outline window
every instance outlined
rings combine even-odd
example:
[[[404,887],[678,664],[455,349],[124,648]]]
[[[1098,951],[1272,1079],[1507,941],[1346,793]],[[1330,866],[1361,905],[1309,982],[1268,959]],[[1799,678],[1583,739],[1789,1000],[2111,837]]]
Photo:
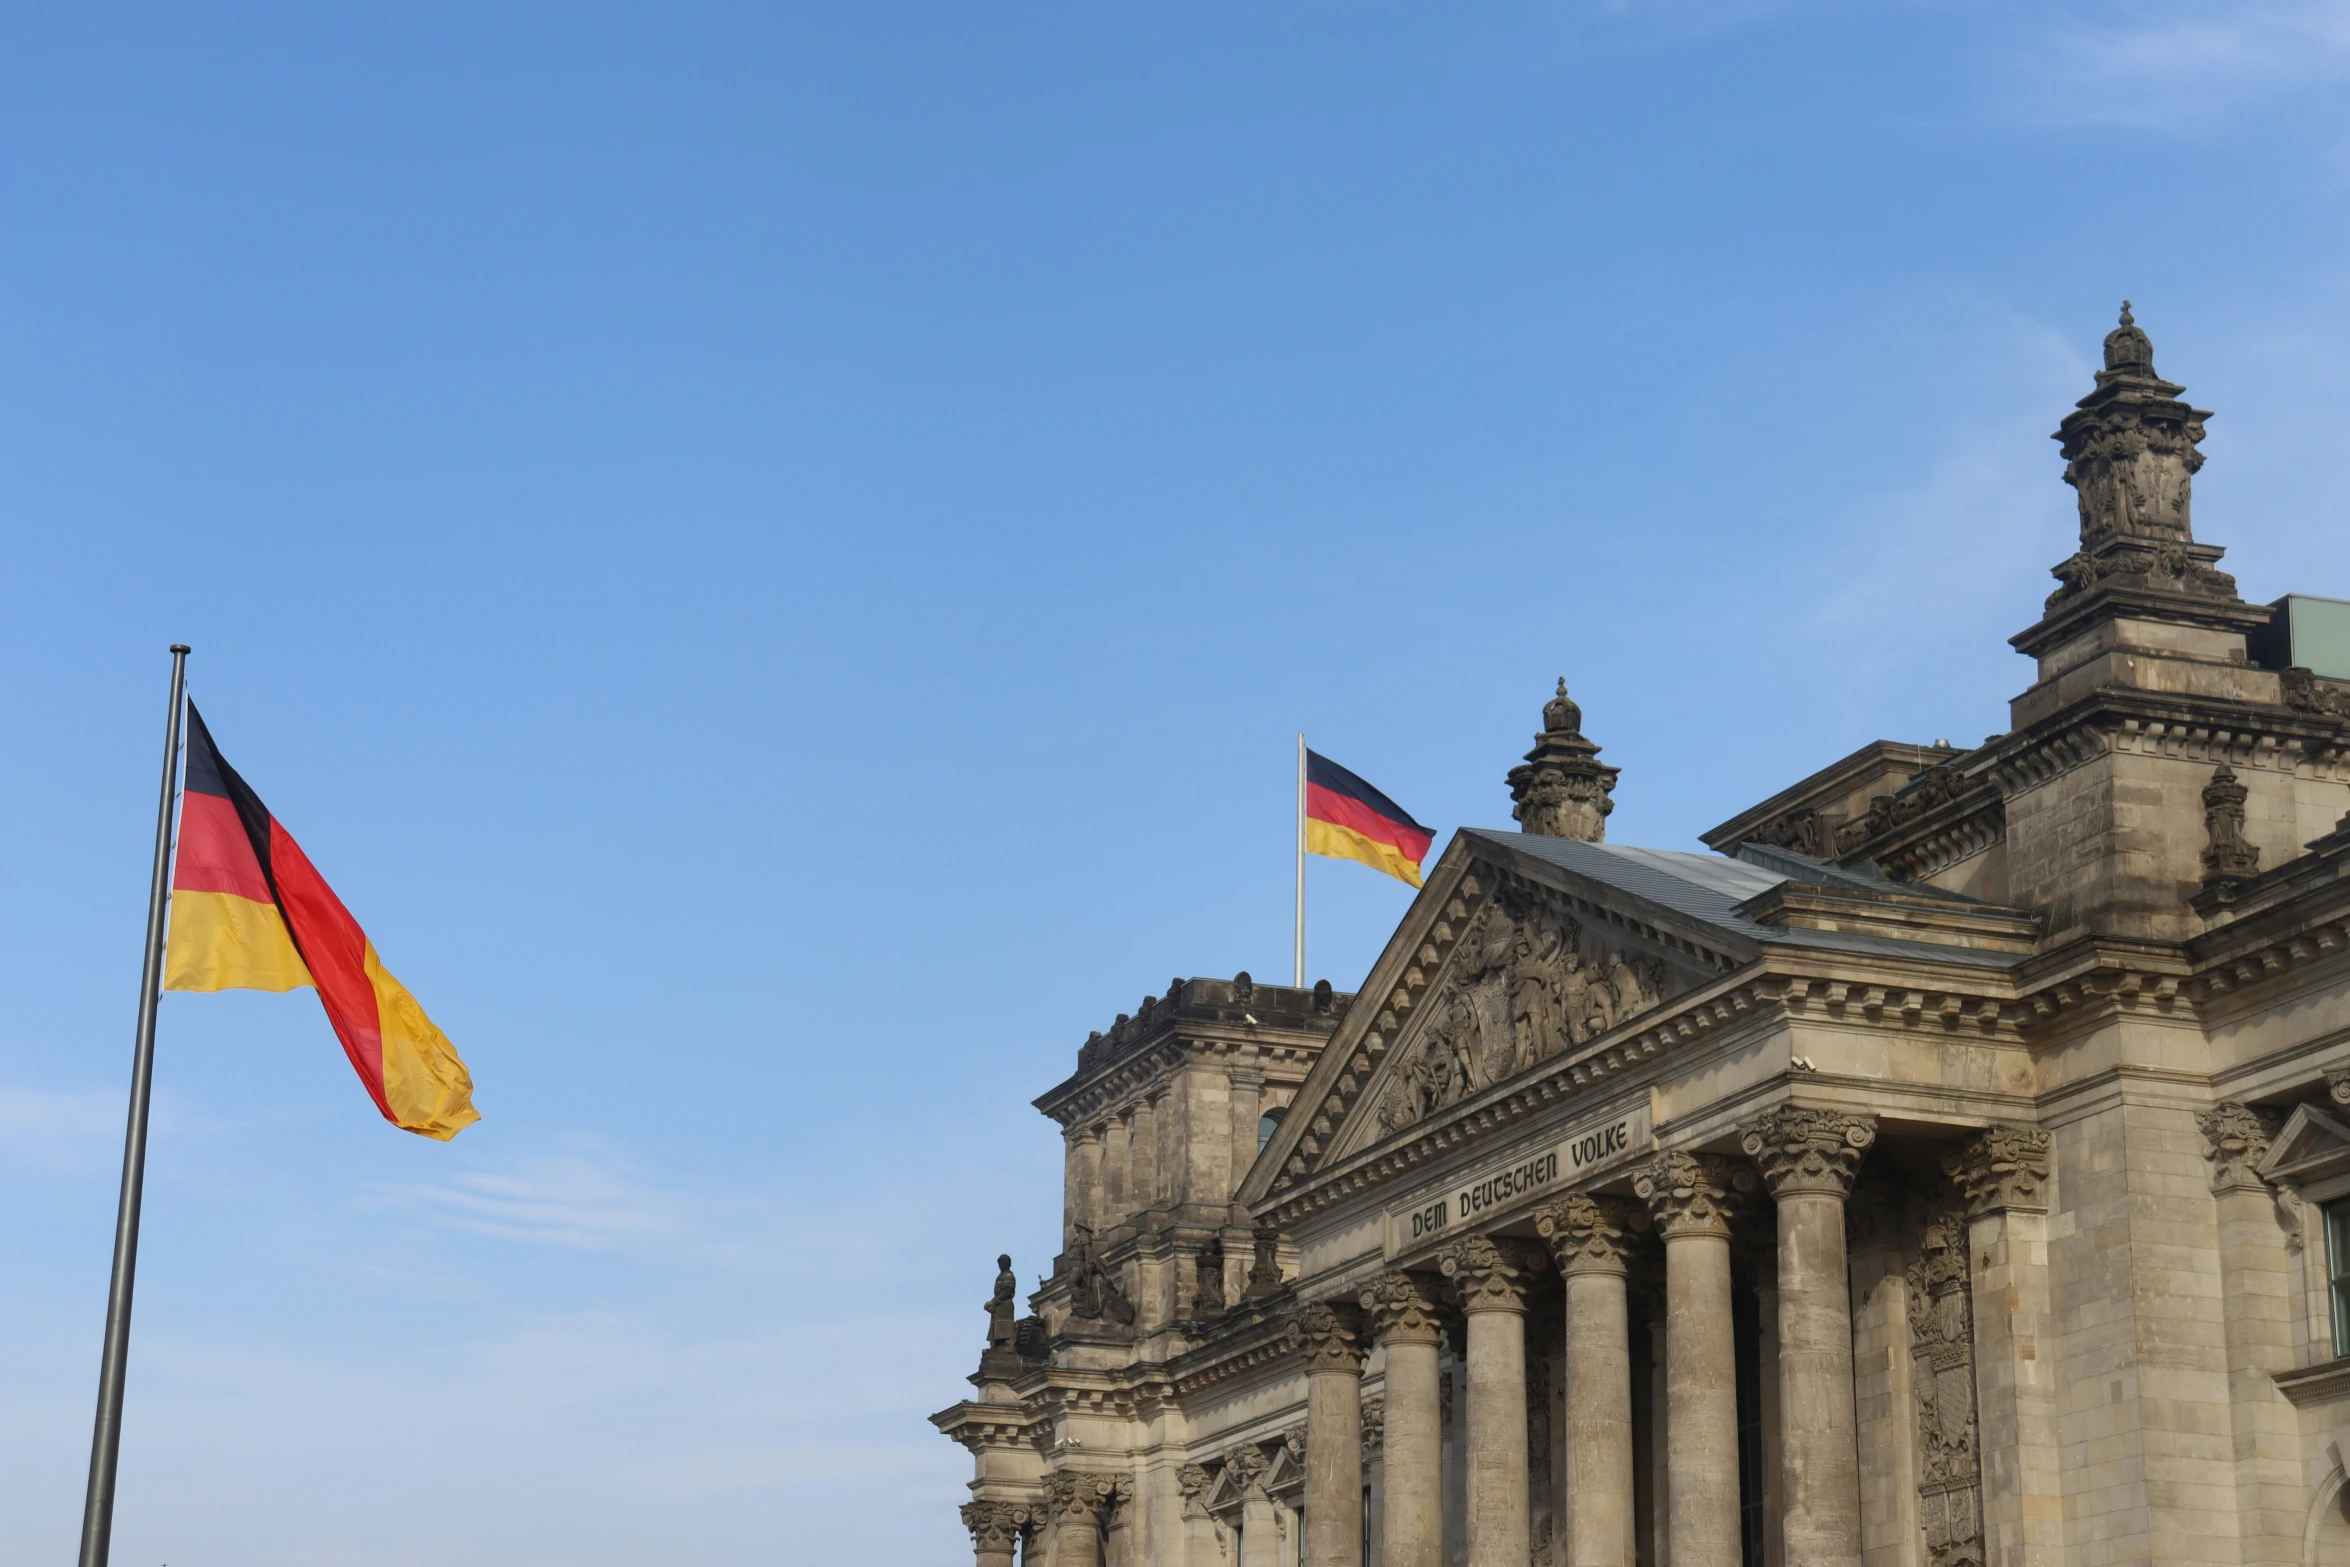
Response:
[[[2350,1199],[2342,1199],[2324,1205],[2328,1273],[2334,1353],[2338,1356],[2350,1355]]]
[[[1274,1108],[1263,1113],[1260,1117],[1257,1129],[1257,1151],[1261,1153],[1281,1124],[1285,1113],[1285,1108]]]

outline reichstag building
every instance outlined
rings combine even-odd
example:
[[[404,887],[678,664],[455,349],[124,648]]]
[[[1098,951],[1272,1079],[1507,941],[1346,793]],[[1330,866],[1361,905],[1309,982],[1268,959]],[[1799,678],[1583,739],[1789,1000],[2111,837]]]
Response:
[[[2080,535],[2037,619],[2011,641],[2037,668],[2002,733],[1973,748],[1879,740],[1727,818],[1694,853],[1606,842],[1615,783],[1562,686],[1510,787],[1516,830],[1458,832],[1356,995],[1207,977],[1179,981],[1079,1048],[1074,1073],[1035,1101],[1067,1148],[1062,1253],[1025,1305],[1005,1264],[968,1394],[932,1420],[974,1460],[962,1513],[982,1567],[1764,1567],[2091,1567],[2132,1563],[2350,1564],[2350,604],[2300,596],[2252,605],[2190,525],[2203,422],[2125,310],[2091,389],[2057,432]]]

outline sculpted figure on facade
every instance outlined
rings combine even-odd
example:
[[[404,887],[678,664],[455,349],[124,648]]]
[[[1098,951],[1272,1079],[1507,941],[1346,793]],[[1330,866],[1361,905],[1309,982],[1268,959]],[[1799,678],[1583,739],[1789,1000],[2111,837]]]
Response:
[[[2247,789],[2224,762],[2217,767],[2201,794],[2205,813],[2206,845],[2202,857],[2205,884],[2246,879],[2257,873],[2261,851],[2245,837]]]
[[[1116,1279],[1101,1263],[1094,1230],[1078,1221],[1070,1259],[1073,1278],[1069,1297],[1072,1316],[1083,1320],[1129,1326],[1136,1320],[1136,1309]]]
[[[1980,1567],[1983,1561],[1977,1416],[1975,1406],[1971,1297],[1965,1217],[1954,1209],[1944,1209],[1929,1220],[1920,1243],[1918,1259],[1905,1269],[1918,1435],[1920,1520],[1931,1567]]]
[[[1455,950],[1451,969],[1426,1006],[1427,1022],[1394,1071],[1379,1104],[1378,1119],[1385,1132],[1399,1132],[1460,1100],[1599,1035],[1665,1001],[1671,978],[1662,962],[1593,940],[1583,923],[1521,889],[1507,886],[1471,920]]]
[[[1195,1260],[1193,1303],[1193,1316],[1197,1318],[1213,1315],[1225,1309],[1224,1250],[1220,1237],[1205,1242]]]

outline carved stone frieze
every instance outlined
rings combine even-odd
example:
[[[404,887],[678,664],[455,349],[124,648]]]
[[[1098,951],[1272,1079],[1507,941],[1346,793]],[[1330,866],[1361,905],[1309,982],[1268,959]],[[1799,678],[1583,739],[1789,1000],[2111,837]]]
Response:
[[[2257,873],[2261,851],[2245,837],[2247,789],[2224,762],[2217,767],[2202,792],[2207,840],[2202,856],[2205,885],[2249,878]]]
[[[1454,951],[1451,969],[1423,1007],[1425,1022],[1392,1069],[1377,1115],[1384,1132],[1394,1133],[1659,1005],[1681,986],[1661,960],[1600,939],[1555,903],[1521,886],[1506,886],[1472,917]]]
[[[2012,1125],[1994,1125],[1972,1140],[1942,1155],[1943,1170],[1962,1191],[1970,1218],[2006,1210],[2045,1212],[2048,1206],[2047,1184],[2050,1172],[2049,1133],[2037,1128]]]
[[[2286,706],[2295,710],[2350,721],[2350,686],[2322,680],[2309,669],[2297,666],[2283,670],[2282,687]]]
[[[1659,1153],[1636,1171],[1633,1182],[1636,1194],[1646,1203],[1660,1231],[1668,1239],[1690,1235],[1714,1235],[1727,1239],[1731,1233],[1731,1220],[1743,1197],[1753,1192],[1757,1184],[1754,1174],[1736,1161],[1720,1156],[1674,1150]]]
[[[960,1510],[962,1519],[971,1535],[977,1552],[1007,1554],[1017,1547],[1032,1525],[1032,1510],[1027,1504],[1000,1500],[980,1500],[963,1504]]]
[[[1872,841],[1902,828],[1955,799],[1983,794],[1992,787],[1987,777],[1967,777],[1947,762],[1923,770],[1896,794],[1873,796],[1868,811],[1860,818],[1837,827],[1833,855],[1850,855]]]
[[[2283,1118],[2277,1113],[2233,1101],[2223,1101],[2195,1118],[2206,1143],[2206,1158],[2212,1162],[2214,1194],[2240,1190],[2266,1190],[2266,1184],[2256,1169],[2267,1156]]]
[[[1438,1265],[1464,1311],[1506,1310],[1523,1311],[1535,1269],[1534,1251],[1521,1243],[1475,1235],[1450,1244],[1439,1253]]]
[[[1843,1198],[1849,1195],[1864,1154],[1876,1139],[1875,1118],[1784,1104],[1745,1124],[1741,1129],[1741,1147],[1756,1160],[1765,1183],[1774,1195],[1817,1193]]]
[[[1348,1302],[1314,1302],[1300,1308],[1287,1329],[1290,1346],[1302,1356],[1309,1372],[1357,1372],[1368,1348],[1364,1342],[1358,1306]]]
[[[1422,1274],[1398,1271],[1382,1275],[1363,1291],[1359,1302],[1369,1316],[1374,1334],[1380,1342],[1436,1343],[1440,1338],[1444,1314],[1435,1281]]]
[[[1979,1567],[1982,1562],[1979,1439],[1975,1403],[1970,1279],[1965,1218],[1947,1208],[1928,1219],[1916,1260],[1905,1269],[1918,1440],[1920,1521],[1932,1567]]]
[[[1633,1236],[1652,1228],[1649,1213],[1638,1204],[1614,1197],[1577,1193],[1537,1208],[1532,1215],[1536,1230],[1550,1249],[1557,1269],[1562,1275],[1590,1272],[1624,1274]]]

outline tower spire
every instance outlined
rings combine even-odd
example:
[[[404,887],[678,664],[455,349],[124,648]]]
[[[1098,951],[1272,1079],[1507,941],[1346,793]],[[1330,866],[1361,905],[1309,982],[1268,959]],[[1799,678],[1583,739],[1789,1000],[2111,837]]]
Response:
[[[1599,748],[1580,733],[1581,709],[1569,696],[1561,676],[1554,697],[1543,707],[1544,727],[1522,763],[1507,775],[1513,799],[1513,815],[1527,834],[1603,842],[1605,817],[1612,811],[1612,794],[1620,769],[1597,762]]]

